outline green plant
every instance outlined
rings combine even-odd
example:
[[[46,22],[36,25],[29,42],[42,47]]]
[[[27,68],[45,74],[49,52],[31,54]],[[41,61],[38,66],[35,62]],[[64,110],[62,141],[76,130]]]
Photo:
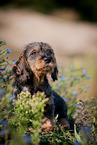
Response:
[[[96,99],[94,98],[90,98],[92,99],[88,99],[82,100],[83,99],[78,99],[77,104],[76,112],[73,116],[73,117],[75,120],[75,124],[76,124],[74,129],[75,133],[75,135],[78,141],[83,145],[85,144],[86,145],[90,145],[94,143],[95,143],[97,132],[96,133],[95,123],[96,119],[95,116],[97,111],[97,107],[94,107],[95,103],[97,103]],[[78,130],[78,134],[77,132]]]
[[[10,101],[9,96],[10,95],[13,89],[13,87],[10,87],[12,83],[11,81],[13,78],[11,73],[11,69],[10,68],[11,64],[15,63],[15,61],[10,61],[9,63],[8,58],[7,56],[4,60],[4,57],[9,53],[11,53],[11,50],[9,49],[5,49],[7,50],[3,50],[1,51],[0,49],[0,131],[1,129],[0,136],[0,142],[2,142],[2,140],[5,140],[5,144],[7,144],[8,140],[8,136],[9,128],[7,121],[8,121],[9,113],[8,113],[10,109],[10,103],[11,99]],[[0,47],[7,44],[6,43],[5,41],[0,41]]]
[[[39,92],[36,94],[32,96],[28,93],[30,92],[23,92],[19,95],[18,96],[16,102],[14,99],[13,101],[14,107],[11,113],[12,117],[9,119],[8,123],[10,124],[12,132],[13,132],[13,131],[18,133],[18,132],[22,130],[22,134],[26,135],[30,135],[32,137],[32,141],[31,142],[36,145],[38,145],[39,141],[40,141],[39,136],[40,131],[41,133],[41,127],[43,122],[42,118],[43,120],[43,115],[45,104],[46,101],[48,100],[43,97],[45,96],[44,93],[39,93]],[[14,102],[15,101],[15,104]]]
[[[68,114],[70,118],[75,112],[77,100],[77,97],[79,97],[84,94],[85,94],[86,97],[86,93],[89,87],[91,87],[91,86],[86,84],[86,81],[91,78],[90,77],[86,75],[86,70],[82,68],[74,68],[74,66],[71,62],[71,64],[69,64],[68,68],[65,69],[61,67],[60,70],[59,78],[58,81],[57,81],[53,83],[52,81],[52,85],[53,89],[63,97],[67,103],[68,109]]]

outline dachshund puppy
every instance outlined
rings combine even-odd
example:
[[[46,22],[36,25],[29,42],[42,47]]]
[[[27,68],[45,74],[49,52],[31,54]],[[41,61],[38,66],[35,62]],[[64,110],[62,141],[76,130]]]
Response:
[[[23,52],[20,56],[18,60],[15,65],[14,65],[12,70],[15,76],[15,80],[14,87],[15,85],[14,94],[17,99],[17,95],[21,93],[21,91],[29,91],[31,94],[32,95],[36,93],[37,91],[44,92],[48,100],[46,103],[46,105],[44,115],[48,120],[50,120],[51,125],[54,126],[54,116],[58,114],[58,121],[63,125],[67,127],[69,127],[67,112],[67,109],[65,101],[56,93],[52,90],[50,85],[48,81],[47,74],[50,74],[53,80],[53,81],[57,80],[58,70],[57,66],[56,61],[53,50],[47,43],[39,42],[35,42],[33,43],[29,43],[25,48]]]

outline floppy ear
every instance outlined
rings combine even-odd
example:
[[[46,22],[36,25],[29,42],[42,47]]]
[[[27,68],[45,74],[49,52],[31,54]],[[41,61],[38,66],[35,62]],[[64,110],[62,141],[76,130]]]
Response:
[[[51,75],[51,76],[53,80],[53,81],[57,80],[58,73],[58,69],[57,66],[55,66],[53,71]]]
[[[19,58],[19,59],[13,67],[12,70],[12,72],[19,81],[19,82],[23,82],[26,81],[29,76],[29,73],[26,68],[28,68],[27,64],[28,65],[26,62],[25,56],[24,55],[24,51]]]

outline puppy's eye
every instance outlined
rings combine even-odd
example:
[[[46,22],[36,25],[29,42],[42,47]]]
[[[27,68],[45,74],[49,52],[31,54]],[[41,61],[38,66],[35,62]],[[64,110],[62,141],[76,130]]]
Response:
[[[36,53],[36,51],[32,51],[30,55],[35,55]]]

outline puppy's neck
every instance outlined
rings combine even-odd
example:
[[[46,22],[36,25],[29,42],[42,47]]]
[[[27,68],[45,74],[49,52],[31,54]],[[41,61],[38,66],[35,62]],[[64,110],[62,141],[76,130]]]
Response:
[[[45,91],[42,89],[46,87],[47,84],[49,87],[48,83],[49,85],[48,80],[46,75],[48,74],[40,74],[36,72],[35,73],[30,70],[26,70],[28,69],[25,70],[30,74],[27,76],[27,80],[28,88],[31,88],[30,91],[32,94],[38,91]]]
[[[35,74],[34,73],[33,80],[33,85],[34,83],[35,87],[38,87],[45,82],[46,78],[46,75],[38,76]]]

